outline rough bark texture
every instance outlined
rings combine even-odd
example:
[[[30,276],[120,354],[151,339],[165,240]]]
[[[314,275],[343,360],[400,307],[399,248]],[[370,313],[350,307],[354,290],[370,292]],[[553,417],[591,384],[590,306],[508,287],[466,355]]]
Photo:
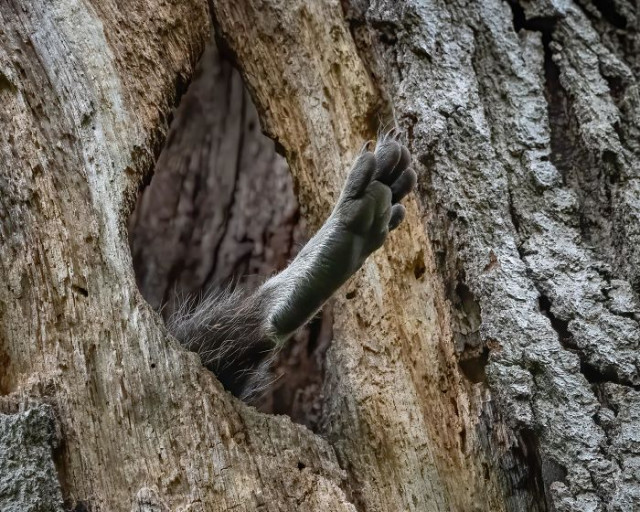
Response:
[[[0,283],[0,359],[7,370],[0,377],[0,389],[15,415],[0,418],[0,425],[18,425],[38,400],[52,405],[62,442],[53,454],[64,500],[78,510],[268,510],[457,511],[484,510],[632,511],[640,507],[639,245],[638,12],[626,2],[552,0],[509,4],[500,0],[466,1],[211,0],[219,34],[237,57],[265,128],[285,151],[294,179],[302,216],[316,229],[329,212],[355,153],[381,124],[397,124],[405,130],[420,178],[417,200],[409,200],[407,221],[336,297],[334,338],[325,363],[324,399],[318,436],[285,418],[260,414],[224,393],[212,375],[165,334],[161,321],[136,290],[124,226],[134,196],[157,151],[176,92],[184,86],[208,37],[205,3],[136,0],[123,13],[114,2],[65,2],[0,5],[0,116],[7,129],[0,132]],[[42,436],[21,455],[46,465],[53,441]],[[224,234],[215,233],[197,238],[219,248]]]
[[[502,510],[508,505],[499,483],[500,470],[483,451],[476,427],[486,391],[467,382],[457,365],[445,292],[437,273],[434,256],[415,203],[409,201],[407,222],[343,290],[336,300],[334,338],[326,363],[323,420],[323,431],[337,451],[338,457],[348,476],[350,498],[363,510]],[[372,80],[356,50],[338,1],[306,3],[302,2],[263,2],[258,6],[214,1],[216,20],[242,67],[268,132],[284,147],[298,188],[299,201],[305,215],[316,228],[331,209],[348,168],[363,141],[374,136],[380,122],[380,100]],[[514,500],[522,509],[530,496],[516,489]],[[518,461],[512,457],[512,465],[519,469]]]
[[[4,512],[57,512],[63,510],[63,502],[53,457],[54,449],[58,448],[60,441],[51,407],[42,405],[36,405],[21,411],[3,411],[0,415],[0,509]]]
[[[476,332],[459,337],[458,350],[488,353],[489,388],[509,428],[525,446],[538,493],[544,491],[547,507],[556,510],[634,510],[640,507],[638,424],[639,344],[638,272],[640,199],[638,158],[637,13],[626,3],[524,2],[512,5],[498,1],[484,1],[471,10],[468,2],[375,2],[370,5],[353,5],[351,13],[361,49],[374,69],[399,122],[411,133],[412,148],[420,164],[422,209],[429,212],[428,228],[439,255],[438,269],[451,290],[464,290],[461,312]]]

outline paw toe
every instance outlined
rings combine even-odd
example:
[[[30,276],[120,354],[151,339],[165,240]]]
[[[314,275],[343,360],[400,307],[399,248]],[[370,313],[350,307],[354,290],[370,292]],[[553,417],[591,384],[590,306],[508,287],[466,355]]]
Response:
[[[373,153],[367,152],[363,152],[356,161],[346,181],[344,189],[347,196],[354,198],[362,195],[371,181],[377,168],[377,162]]]
[[[391,185],[392,198],[392,202],[396,203],[413,190],[417,182],[417,176],[414,170],[410,168],[406,168],[402,173]]]
[[[378,142],[375,151],[375,155],[377,162],[377,168],[375,176],[376,180],[384,182],[388,181],[390,176],[401,159],[402,153],[402,146],[393,139],[386,138]]]
[[[391,214],[388,225],[389,231],[393,230],[398,227],[400,223],[404,220],[406,213],[405,207],[401,204],[392,205]]]
[[[405,146],[401,146],[401,154],[398,162],[391,173],[390,173],[386,182],[389,185],[396,181],[409,166],[411,161],[411,156],[409,150]]]

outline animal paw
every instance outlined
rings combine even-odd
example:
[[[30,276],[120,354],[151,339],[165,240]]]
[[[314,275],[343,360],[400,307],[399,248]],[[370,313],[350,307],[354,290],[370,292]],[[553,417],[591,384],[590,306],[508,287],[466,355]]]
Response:
[[[362,261],[383,244],[389,232],[398,227],[405,217],[405,208],[400,202],[415,186],[417,179],[415,171],[409,167],[411,158],[408,149],[391,136],[384,136],[377,144],[374,152],[364,151],[357,159],[348,177],[333,214],[346,230],[357,237],[361,242],[360,253],[356,259]]]

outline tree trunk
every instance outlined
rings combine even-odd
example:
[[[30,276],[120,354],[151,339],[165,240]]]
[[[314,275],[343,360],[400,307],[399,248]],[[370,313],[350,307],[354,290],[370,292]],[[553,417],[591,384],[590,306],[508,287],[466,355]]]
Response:
[[[419,190],[407,203],[407,220],[335,298],[333,340],[325,360],[322,409],[315,433],[282,417],[259,413],[225,393],[211,373],[166,334],[161,319],[138,293],[124,226],[135,196],[161,145],[172,105],[188,81],[208,37],[207,3],[135,0],[125,13],[113,2],[0,3],[0,164],[0,283],[0,393],[0,510],[61,510],[126,510],[483,511],[487,510],[630,511],[640,508],[640,351],[640,221],[637,9],[623,1],[507,2],[317,0],[211,1],[216,30],[242,70],[265,130],[286,153],[303,219],[315,230],[331,209],[354,154],[381,128],[397,125],[404,131],[419,177]],[[205,283],[216,266],[198,259],[195,271],[177,277]],[[224,232],[197,236],[208,247],[221,247]],[[232,130],[221,124],[211,136],[223,138]],[[225,182],[228,211],[234,185]]]

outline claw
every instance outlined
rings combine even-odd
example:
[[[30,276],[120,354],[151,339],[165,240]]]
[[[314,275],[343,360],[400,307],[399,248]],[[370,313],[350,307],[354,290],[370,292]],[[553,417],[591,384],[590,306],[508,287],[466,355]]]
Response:
[[[374,141],[372,140],[367,140],[363,145],[359,153],[360,154],[371,151],[372,145],[374,145]]]

